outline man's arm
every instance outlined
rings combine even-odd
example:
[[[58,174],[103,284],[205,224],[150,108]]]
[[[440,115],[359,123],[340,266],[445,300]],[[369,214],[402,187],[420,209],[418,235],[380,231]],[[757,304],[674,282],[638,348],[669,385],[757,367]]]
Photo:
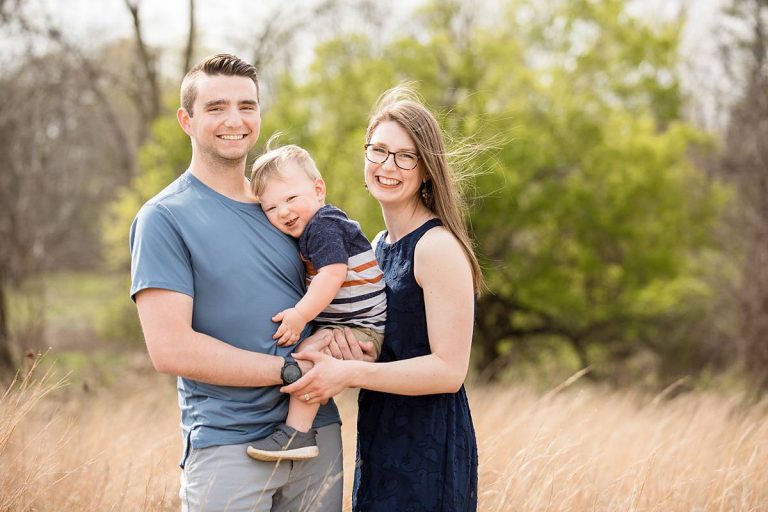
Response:
[[[150,288],[139,291],[135,297],[139,315],[148,351],[154,366],[158,372],[180,376],[216,385],[255,387],[276,385],[282,383],[280,372],[284,361],[281,357],[243,350],[212,337],[195,331],[191,328],[192,322],[193,300],[189,295],[164,289]],[[301,361],[302,372],[307,372],[312,365]]]

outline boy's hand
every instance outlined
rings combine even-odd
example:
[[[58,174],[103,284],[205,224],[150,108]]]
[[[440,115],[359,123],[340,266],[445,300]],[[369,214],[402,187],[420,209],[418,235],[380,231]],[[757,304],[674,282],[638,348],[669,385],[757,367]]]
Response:
[[[272,339],[277,339],[278,346],[286,346],[295,344],[299,340],[301,333],[306,325],[307,321],[302,316],[294,307],[284,310],[272,317],[272,322],[282,322]]]

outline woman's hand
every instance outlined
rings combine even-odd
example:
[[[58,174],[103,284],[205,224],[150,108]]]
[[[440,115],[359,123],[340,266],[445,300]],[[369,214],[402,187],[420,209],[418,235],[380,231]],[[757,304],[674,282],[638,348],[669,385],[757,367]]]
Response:
[[[314,364],[311,370],[294,383],[280,388],[281,392],[288,393],[308,404],[325,404],[328,400],[348,387],[349,372],[350,368],[348,362],[341,361],[322,353],[316,352],[303,352],[292,354],[297,361],[309,361]]]

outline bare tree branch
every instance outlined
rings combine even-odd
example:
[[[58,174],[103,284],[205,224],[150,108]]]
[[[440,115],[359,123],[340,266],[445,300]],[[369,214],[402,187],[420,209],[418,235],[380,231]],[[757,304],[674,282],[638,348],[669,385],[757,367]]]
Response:
[[[126,6],[131,16],[133,23],[133,28],[139,61],[144,73],[148,92],[147,98],[148,104],[143,104],[143,113],[144,121],[141,125],[145,131],[149,125],[161,112],[161,95],[157,69],[156,58],[145,42],[142,30],[141,21],[138,2],[130,0],[124,0]],[[146,139],[146,133],[142,133],[140,137],[140,142]]]
[[[189,26],[187,42],[185,48],[182,72],[183,77],[192,66],[192,61],[196,44],[197,33],[195,15],[195,0],[189,0]]]

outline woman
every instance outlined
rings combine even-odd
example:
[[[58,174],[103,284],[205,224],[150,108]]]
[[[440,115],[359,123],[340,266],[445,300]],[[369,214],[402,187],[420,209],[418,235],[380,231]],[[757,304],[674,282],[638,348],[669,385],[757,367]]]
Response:
[[[449,168],[443,136],[435,117],[406,88],[396,88],[382,95],[368,126],[365,149],[365,186],[381,206],[387,230],[375,238],[376,257],[383,270],[387,288],[388,311],[384,345],[378,362],[341,361],[322,354],[296,354],[296,358],[311,360],[316,365],[301,381],[282,389],[311,402],[323,402],[346,387],[360,387],[358,423],[358,446],[353,511],[475,511],[477,506],[477,452],[475,435],[463,382],[467,374],[473,326],[475,297],[483,281],[463,220],[461,202]]]

